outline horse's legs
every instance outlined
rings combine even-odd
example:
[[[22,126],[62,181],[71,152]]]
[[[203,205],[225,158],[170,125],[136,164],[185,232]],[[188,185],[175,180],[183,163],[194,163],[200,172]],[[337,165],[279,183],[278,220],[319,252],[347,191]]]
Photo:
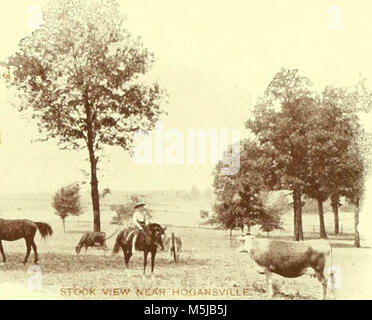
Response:
[[[26,243],[27,250],[26,255],[23,262],[25,264],[27,263],[29,255],[30,255],[31,249],[31,241],[29,239],[25,239]]]
[[[151,272],[153,276],[154,273],[154,269],[155,261],[156,251],[154,250],[152,251],[151,252]]]
[[[146,270],[147,262],[148,251],[146,250],[144,250],[144,260],[143,267],[144,265],[143,274],[145,275]]]
[[[134,254],[136,251],[136,247],[135,247],[137,239],[138,233],[135,233],[132,240],[132,253]]]
[[[124,256],[125,266],[128,277],[130,277],[129,264],[130,259],[132,255],[131,251],[127,248],[124,246],[122,246],[122,248]]]
[[[132,254],[130,250],[128,248],[122,247],[123,250],[125,263],[126,269],[128,269],[129,265],[130,257],[131,259]]]
[[[38,262],[37,246],[36,245],[34,241],[34,239],[33,239],[31,244],[34,254],[34,263],[37,264]]]
[[[0,239],[0,252],[2,256],[3,259],[3,263],[7,262],[6,261],[6,257],[3,249],[2,242]]]

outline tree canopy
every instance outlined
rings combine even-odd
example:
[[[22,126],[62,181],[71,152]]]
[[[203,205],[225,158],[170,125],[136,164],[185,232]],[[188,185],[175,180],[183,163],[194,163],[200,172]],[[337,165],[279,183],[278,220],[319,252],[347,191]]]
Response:
[[[28,37],[21,40],[17,52],[10,56],[6,64],[13,74],[8,84],[18,89],[19,102],[18,107],[20,111],[28,110],[37,123],[43,141],[54,138],[62,149],[87,149],[91,166],[91,187],[95,231],[100,231],[100,218],[97,167],[100,152],[104,145],[119,146],[129,151],[132,146],[134,133],[138,130],[151,130],[159,119],[163,112],[160,106],[164,92],[156,81],[151,81],[144,76],[153,65],[154,55],[145,47],[139,38],[134,38],[124,27],[124,23],[117,0],[51,0],[43,10],[44,24]]]
[[[324,220],[323,202],[331,196],[333,209],[338,208],[340,196],[345,196],[358,204],[364,183],[366,168],[365,151],[369,149],[365,133],[358,117],[359,112],[366,112],[370,110],[372,98],[371,92],[367,90],[363,80],[352,87],[340,88],[328,85],[320,95],[313,88],[311,82],[308,78],[301,76],[297,70],[283,69],[276,74],[263,95],[258,100],[253,111],[253,118],[247,121],[246,126],[255,135],[260,146],[272,160],[271,176],[266,183],[267,187],[272,190],[292,190],[293,194],[294,224],[294,240],[303,240],[302,217],[303,195],[317,200],[320,223],[320,237],[327,238]]]
[[[77,216],[82,213],[82,209],[80,199],[80,184],[72,184],[61,188],[61,189],[56,192],[53,198],[52,203],[52,207],[56,210],[56,214],[61,218],[63,224],[63,228],[65,232],[65,220],[69,215]]]
[[[223,227],[230,229],[239,228],[243,229],[244,226],[263,225],[271,230],[280,224],[274,224],[275,217],[267,209],[262,201],[261,192],[267,190],[266,182],[270,180],[272,166],[271,159],[267,157],[267,153],[256,144],[255,140],[245,140],[241,142],[240,155],[240,169],[236,175],[227,175],[223,174],[224,162],[220,162],[215,168],[214,181],[214,185],[217,202],[214,209],[217,214],[217,219]]]

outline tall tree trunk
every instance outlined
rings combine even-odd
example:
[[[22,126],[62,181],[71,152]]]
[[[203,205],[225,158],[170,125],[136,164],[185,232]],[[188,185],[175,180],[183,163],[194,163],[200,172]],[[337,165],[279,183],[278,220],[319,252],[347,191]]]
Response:
[[[320,229],[320,238],[325,239],[327,239],[327,236],[325,227],[324,216],[323,205],[323,201],[324,200],[318,199],[318,211],[319,215]]]
[[[95,142],[95,138],[93,124],[94,123],[93,118],[91,107],[89,104],[87,97],[85,97],[85,108],[87,119],[86,118],[87,130],[87,144],[89,153],[89,157],[91,170],[91,193],[93,212],[93,226],[95,232],[101,232],[100,223],[100,212],[98,184],[97,173],[97,167],[98,159],[95,155],[95,148],[94,144]]]
[[[65,225],[65,218],[62,218],[63,228],[64,234],[66,232]]]
[[[334,233],[335,235],[339,234],[339,195],[336,193],[331,196],[331,205],[334,215]]]
[[[93,224],[95,233],[96,232],[100,232],[101,231],[100,224],[100,215],[99,194],[98,188],[97,169],[97,160],[93,158],[93,161],[90,161],[91,165],[91,194],[93,210],[93,214],[94,220]]]
[[[354,224],[355,232],[354,245],[356,248],[360,248],[360,236],[358,226],[359,228],[359,209],[360,211],[359,204],[359,199],[356,204],[356,207],[354,217]]]
[[[298,211],[297,218],[298,232],[298,236],[299,240],[304,240],[303,230],[302,221],[302,209],[303,205],[302,200],[302,194],[300,189],[298,199]]]
[[[294,239],[295,241],[299,241],[304,239],[303,235],[302,220],[302,209],[301,196],[301,192],[300,188],[296,187],[295,187],[293,191],[293,198],[294,218]]]

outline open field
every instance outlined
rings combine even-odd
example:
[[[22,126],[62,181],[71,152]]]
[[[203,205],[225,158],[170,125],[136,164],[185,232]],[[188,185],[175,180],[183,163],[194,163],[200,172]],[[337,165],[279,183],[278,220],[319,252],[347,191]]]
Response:
[[[165,252],[157,255],[154,278],[142,277],[142,255],[139,253],[131,259],[131,276],[129,277],[124,270],[123,256],[121,252],[115,256],[111,256],[111,251],[105,259],[103,250],[89,249],[87,255],[76,255],[74,249],[83,231],[90,230],[90,222],[71,218],[67,225],[67,232],[63,234],[61,224],[56,218],[52,220],[43,220],[52,224],[55,234],[45,242],[38,234],[35,240],[38,246],[42,276],[42,291],[31,292],[26,286],[31,275],[26,272],[32,263],[25,266],[21,263],[26,250],[24,241],[10,242],[2,242],[9,261],[0,267],[0,298],[11,298],[36,299],[40,298],[63,299],[217,299],[265,299],[265,277],[256,272],[250,259],[247,254],[237,252],[238,243],[234,240],[230,244],[228,231],[191,227],[176,227],[168,226],[168,231],[175,231],[181,235],[184,245],[179,264],[169,263]],[[339,266],[342,272],[342,288],[335,292],[335,296],[331,295],[331,299],[347,299],[372,298],[372,291],[368,287],[371,279],[370,272],[370,257],[371,249],[367,248],[356,249],[352,247],[352,236],[343,235],[336,238],[331,237],[330,242],[333,248],[333,264]],[[307,276],[295,279],[285,279],[274,275],[274,282],[277,288],[275,299],[317,299],[321,297],[319,281]],[[118,228],[104,221],[102,229],[110,235]],[[92,288],[91,295],[82,297],[79,289]],[[130,292],[111,291],[112,295],[107,290],[115,288],[130,289]],[[289,238],[288,231],[275,235],[278,237]],[[108,240],[109,249],[114,245],[115,236]],[[67,288],[76,288],[75,294],[68,295]],[[209,292],[199,290],[209,289]],[[146,287],[152,290],[145,291]],[[311,234],[306,234],[308,239]],[[33,253],[30,256],[32,262]]]

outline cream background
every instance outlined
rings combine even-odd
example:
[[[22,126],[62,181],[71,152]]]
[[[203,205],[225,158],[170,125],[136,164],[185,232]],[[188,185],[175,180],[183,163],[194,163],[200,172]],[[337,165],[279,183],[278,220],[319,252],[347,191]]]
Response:
[[[167,0],[151,1],[147,0],[133,1],[120,1],[123,12],[127,17],[127,27],[136,35],[140,35],[147,46],[156,54],[157,60],[153,73],[169,92],[169,104],[165,106],[170,115],[164,119],[165,130],[175,128],[181,130],[194,129],[240,129],[245,136],[244,122],[249,116],[250,106],[265,88],[272,77],[281,67],[298,68],[320,88],[329,83],[342,84],[352,83],[361,74],[371,82],[370,56],[372,44],[368,39],[372,33],[372,25],[369,21],[370,6],[368,1],[359,1],[357,6],[347,1],[279,1],[171,1]],[[49,192],[61,185],[82,178],[80,169],[87,169],[86,153],[60,152],[54,142],[31,144],[30,140],[37,138],[34,124],[26,122],[9,104],[6,90],[2,81],[0,87],[0,127],[2,138],[0,149],[0,192],[38,191]],[[106,160],[102,165],[101,186],[109,186],[115,190],[162,189],[190,189],[193,184],[203,187],[209,186],[212,180],[211,165],[135,165],[124,152],[117,148],[111,148],[106,150],[110,162]],[[4,59],[15,51],[18,41],[30,33],[28,9],[36,5],[43,5],[46,1],[21,0],[16,2],[6,1],[0,3],[0,59]],[[328,29],[329,7],[337,3],[342,10],[342,30]],[[365,118],[365,124],[370,129],[372,123],[370,116]]]
[[[165,129],[240,129],[245,137],[244,121],[248,119],[251,105],[281,67],[300,69],[301,74],[309,77],[319,89],[332,82],[337,85],[352,84],[360,74],[372,84],[371,58],[372,54],[372,24],[370,20],[371,2],[367,0],[349,1],[294,1],[256,1],[237,0],[227,1],[205,0],[121,0],[121,9],[127,17],[127,27],[133,34],[142,36],[144,43],[155,53],[157,60],[153,74],[169,92],[169,104],[164,106],[170,115],[164,119]],[[59,151],[54,142],[31,144],[31,140],[37,137],[34,124],[28,122],[10,106],[8,93],[3,82],[0,81],[0,190],[2,194],[21,192],[53,192],[62,185],[82,179],[81,169],[88,169],[87,153]],[[201,189],[212,185],[211,165],[135,165],[126,153],[117,148],[107,148],[107,157],[102,164],[101,186],[119,190],[189,189],[195,184]],[[44,5],[47,1],[25,0],[0,2],[0,61],[15,52],[18,41],[30,33],[28,10],[32,5]],[[366,199],[361,219],[361,230],[363,235],[369,239],[371,214],[370,209],[372,179],[369,179]],[[329,30],[328,25],[328,10],[331,5],[339,5],[342,10],[342,26],[340,30]],[[372,115],[363,115],[363,121],[367,130],[372,131]]]

